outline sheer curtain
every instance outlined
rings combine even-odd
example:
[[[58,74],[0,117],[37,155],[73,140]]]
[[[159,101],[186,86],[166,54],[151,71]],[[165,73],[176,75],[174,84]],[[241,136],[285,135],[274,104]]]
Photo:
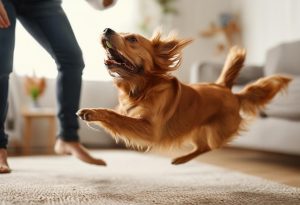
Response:
[[[115,6],[109,9],[100,11],[94,9],[84,0],[63,0],[63,7],[72,25],[75,34],[82,49],[86,65],[84,72],[84,79],[93,80],[109,80],[110,78],[103,64],[104,53],[99,43],[99,37],[104,28],[109,27],[119,31],[125,31],[136,32],[138,23],[139,22],[137,9],[139,0],[119,0]],[[16,34],[16,43],[14,67],[14,71],[19,75],[29,75],[34,72],[39,76],[44,76],[48,78],[55,78],[57,73],[55,63],[42,47],[40,47],[24,29],[18,22]]]

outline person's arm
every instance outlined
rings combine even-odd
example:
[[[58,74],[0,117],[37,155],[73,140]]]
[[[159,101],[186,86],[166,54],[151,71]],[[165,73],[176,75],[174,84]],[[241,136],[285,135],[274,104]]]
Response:
[[[112,6],[116,3],[117,0],[86,0],[92,7],[98,10],[103,10]]]
[[[7,13],[1,0],[0,1],[0,28],[8,28],[10,25],[10,23]]]

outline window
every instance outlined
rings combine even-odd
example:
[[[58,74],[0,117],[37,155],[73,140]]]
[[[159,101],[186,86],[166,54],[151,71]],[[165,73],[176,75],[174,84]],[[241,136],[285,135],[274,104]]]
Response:
[[[90,80],[109,80],[111,79],[107,72],[103,63],[104,57],[104,52],[100,44],[99,37],[102,31],[107,27],[109,27],[117,31],[125,31],[136,32],[138,23],[137,14],[138,0],[119,0],[115,6],[109,9],[100,11],[94,9],[84,0],[63,0],[63,7],[72,25],[75,34],[83,53],[86,66],[84,72],[83,78]],[[16,33],[16,42],[14,68],[15,72],[21,75],[29,75],[35,72],[37,76],[44,76],[50,78],[55,78],[57,74],[55,63],[47,52],[26,32],[22,26],[18,22]]]

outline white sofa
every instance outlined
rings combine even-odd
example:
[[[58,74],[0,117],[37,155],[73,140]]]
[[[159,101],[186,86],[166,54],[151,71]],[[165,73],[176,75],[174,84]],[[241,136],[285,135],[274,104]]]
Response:
[[[300,59],[299,55],[300,51],[300,41],[296,42],[286,43],[277,46],[271,49],[267,52],[265,65],[263,67],[255,66],[245,66],[242,70],[240,75],[237,80],[237,84],[234,88],[234,92],[238,92],[244,85],[260,77],[266,76],[279,73],[287,74],[293,76],[293,80],[287,90],[287,92],[276,96],[274,100],[261,112],[257,119],[250,123],[248,127],[248,131],[244,132],[230,144],[233,146],[243,147],[268,151],[292,154],[300,154]],[[199,82],[214,82],[220,73],[222,68],[222,64],[205,62],[203,63],[194,65],[191,74],[191,79],[192,83]]]

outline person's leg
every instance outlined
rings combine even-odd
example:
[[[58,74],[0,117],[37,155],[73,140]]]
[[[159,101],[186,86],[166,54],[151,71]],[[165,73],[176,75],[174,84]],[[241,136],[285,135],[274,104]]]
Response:
[[[64,12],[61,7],[60,2],[56,0],[50,0],[48,1],[37,1],[34,3],[29,3],[20,11],[19,20],[28,31],[52,56],[55,60],[58,67],[57,88],[58,112],[58,116],[60,124],[60,128],[57,142],[55,148],[55,152],[62,154],[72,154],[84,161],[90,163],[101,165],[105,165],[105,161],[92,158],[84,148],[79,143],[79,137],[77,133],[79,126],[76,114],[79,107],[82,71],[84,67],[84,64],[81,51],[68,20]]]
[[[6,148],[8,140],[8,137],[5,132],[4,125],[7,113],[8,107],[8,102],[7,100],[8,96],[9,74],[11,73],[13,65],[13,57],[15,37],[15,24],[16,20],[15,11],[13,6],[8,0],[3,0],[3,3],[7,13],[8,13],[9,19],[11,23],[10,27],[4,29],[0,27],[0,87],[0,173],[6,173],[10,171],[7,161],[7,153]]]
[[[5,132],[4,128],[4,124],[6,117],[8,106],[7,100],[8,94],[8,86],[9,76],[5,74],[5,75],[0,74],[0,123],[0,174],[3,173],[9,173],[10,169],[7,160],[7,152],[6,148],[8,140],[7,139],[8,137]],[[1,28],[0,31],[0,42],[2,42],[1,39]],[[0,72],[2,73],[1,71],[2,67],[0,63]],[[2,58],[2,55],[0,55],[0,62]],[[1,51],[4,48],[0,48],[0,53]]]
[[[63,11],[58,0],[49,0],[45,1],[42,0],[38,1],[30,1],[23,5],[19,5],[19,12],[18,19],[27,30],[51,55],[54,59],[58,67],[57,86],[58,116],[60,125],[58,136],[65,141],[79,141],[79,137],[77,133],[79,126],[77,116],[75,114],[79,107],[81,84],[81,77],[84,66],[81,50],[74,35],[68,20]]]

